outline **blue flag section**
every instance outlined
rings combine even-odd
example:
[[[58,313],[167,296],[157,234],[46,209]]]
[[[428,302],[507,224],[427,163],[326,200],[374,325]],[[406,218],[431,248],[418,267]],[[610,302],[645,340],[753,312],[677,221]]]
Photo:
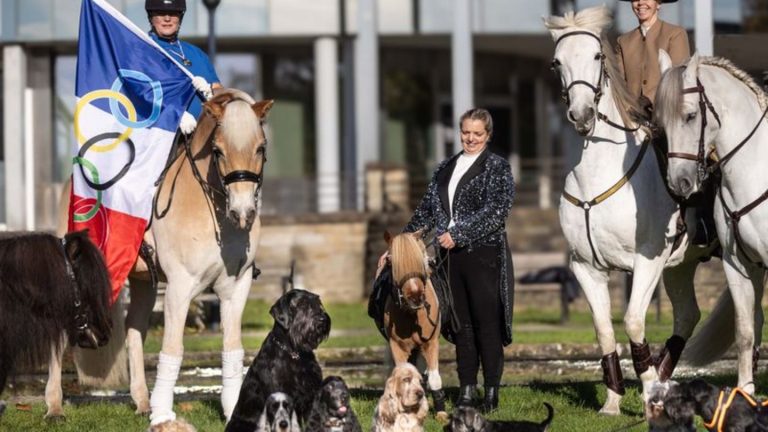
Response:
[[[148,36],[104,0],[83,0],[79,33],[76,87],[76,96],[80,98],[95,90],[104,90],[121,93],[129,99],[135,109],[137,118],[144,121],[130,120],[126,118],[132,111],[130,107],[122,106],[118,99],[106,96],[93,99],[90,103],[108,113],[112,113],[121,123],[136,127],[137,123],[145,127],[159,127],[169,131],[176,131],[181,116],[195,95],[191,82],[191,75],[170,57]]]

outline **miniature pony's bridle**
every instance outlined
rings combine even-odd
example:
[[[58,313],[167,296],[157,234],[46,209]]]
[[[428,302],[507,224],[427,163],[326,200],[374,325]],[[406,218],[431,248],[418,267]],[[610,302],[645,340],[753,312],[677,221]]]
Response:
[[[591,32],[582,30],[578,30],[561,35],[555,42],[555,48],[564,39],[568,37],[581,35],[588,36],[595,39],[598,43],[600,47],[600,52],[594,59],[600,62],[600,70],[596,86],[585,80],[574,80],[561,89],[561,97],[567,106],[571,104],[569,93],[571,89],[577,85],[583,85],[589,88],[594,94],[595,115],[597,120],[602,121],[615,128],[628,132],[636,132],[640,127],[628,128],[611,120],[604,114],[599,111],[597,107],[603,94],[602,90],[603,84],[603,79],[608,80],[608,73],[605,64],[606,55],[603,52],[603,45],[600,37]],[[554,72],[562,64],[555,58],[551,63],[551,68]]]
[[[73,338],[77,345],[82,348],[95,349],[106,344],[107,340],[99,337],[89,324],[89,318],[83,307],[80,295],[79,286],[71,263],[66,251],[66,238],[61,238],[61,246],[64,257],[65,267],[73,293],[74,300],[73,300],[75,312],[74,321],[76,333]]]

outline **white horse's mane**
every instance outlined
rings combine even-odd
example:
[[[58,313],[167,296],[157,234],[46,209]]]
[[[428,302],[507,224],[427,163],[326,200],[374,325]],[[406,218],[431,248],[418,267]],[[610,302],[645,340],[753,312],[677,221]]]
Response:
[[[683,97],[683,74],[685,70],[685,64],[671,68],[664,73],[660,82],[657,93],[657,106],[654,115],[663,123],[670,121],[681,112]],[[723,69],[745,85],[754,93],[757,98],[760,108],[765,109],[768,104],[768,96],[765,92],[754,80],[748,73],[740,69],[729,60],[721,57],[699,57],[699,64],[711,66]]]
[[[578,12],[570,11],[565,13],[563,17],[557,16],[551,16],[544,19],[544,25],[550,30],[562,30],[570,28],[577,28],[589,31],[599,35],[613,24],[613,19],[611,10],[604,6],[598,6],[584,9]]]

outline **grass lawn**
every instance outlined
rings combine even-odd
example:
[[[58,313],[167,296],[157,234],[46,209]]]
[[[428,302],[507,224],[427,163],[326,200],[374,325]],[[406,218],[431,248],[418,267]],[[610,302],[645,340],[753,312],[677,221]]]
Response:
[[[626,429],[621,429],[642,420],[642,403],[639,394],[639,384],[635,381],[628,381],[627,394],[622,405],[623,415],[615,417],[602,416],[596,413],[605,397],[605,389],[598,378],[560,377],[551,379],[531,372],[530,377],[522,377],[513,381],[520,384],[502,387],[500,408],[491,418],[542,420],[547,413],[542,403],[546,401],[554,406],[556,412],[551,431],[647,431],[647,425],[639,424]],[[42,419],[46,409],[42,402],[29,405],[10,405],[0,420],[0,431],[49,431],[126,432],[147,430],[148,418],[135,416],[130,402],[123,397],[117,402],[86,403],[74,396],[64,408],[68,420],[51,424]],[[559,326],[559,313],[555,311],[518,311],[515,315],[515,344],[575,343],[596,343],[590,313],[574,312],[568,325]],[[367,314],[366,304],[359,303],[350,305],[327,305],[327,309],[332,318],[332,328],[337,333],[320,347],[355,347],[380,346],[384,343]],[[218,395],[190,400],[182,395],[177,395],[176,412],[202,431],[223,431]],[[246,351],[255,351],[272,325],[272,320],[268,313],[269,305],[264,302],[252,301],[246,307],[243,326]],[[371,389],[353,389],[353,406],[365,431],[370,429],[372,415],[383,386]],[[195,333],[191,331],[185,338],[186,352],[221,351],[221,334],[213,332]],[[671,316],[664,314],[659,324],[649,315],[647,333],[649,342],[661,343],[671,334]],[[152,329],[146,344],[147,353],[159,352],[162,329]],[[614,320],[618,341],[626,342],[621,317],[617,315]],[[723,385],[735,382],[735,376],[710,377],[714,383]],[[442,427],[430,417],[425,430],[438,432]],[[768,378],[759,374],[758,389],[765,388]],[[451,400],[456,396],[457,388],[447,388]],[[631,378],[630,371],[625,371],[626,378]]]

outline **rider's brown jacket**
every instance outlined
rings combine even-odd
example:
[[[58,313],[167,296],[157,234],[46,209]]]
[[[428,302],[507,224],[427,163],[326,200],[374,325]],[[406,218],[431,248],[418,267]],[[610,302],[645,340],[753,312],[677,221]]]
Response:
[[[660,19],[649,28],[646,36],[643,35],[639,26],[632,30],[619,36],[617,49],[619,57],[619,65],[626,80],[630,91],[635,97],[646,96],[652,103],[655,98],[655,92],[660,80],[660,74],[658,58],[659,49],[663,49],[670,55],[673,65],[679,65],[690,56],[688,37],[684,28],[665,22]]]

